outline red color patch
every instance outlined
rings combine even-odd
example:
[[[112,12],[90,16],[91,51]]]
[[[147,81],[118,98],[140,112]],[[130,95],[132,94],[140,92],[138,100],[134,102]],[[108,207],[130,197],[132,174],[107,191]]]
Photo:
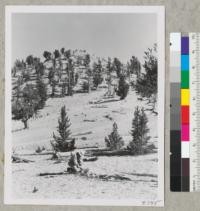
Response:
[[[189,106],[181,106],[181,123],[184,124],[189,124]]]

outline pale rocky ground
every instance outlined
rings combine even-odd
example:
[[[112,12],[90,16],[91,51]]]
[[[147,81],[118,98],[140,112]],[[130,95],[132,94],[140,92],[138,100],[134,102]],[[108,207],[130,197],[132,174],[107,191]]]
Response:
[[[83,167],[88,169],[95,174],[102,174],[113,175],[117,174],[125,176],[131,179],[131,181],[105,181],[95,178],[89,178],[78,175],[66,175],[39,177],[38,174],[48,172],[61,172],[67,170],[67,163],[56,163],[49,159],[52,155],[40,156],[25,156],[28,159],[36,161],[32,163],[12,163],[12,182],[13,197],[19,199],[39,199],[43,198],[54,199],[82,199],[86,198],[95,199],[126,199],[135,200],[146,199],[153,200],[157,198],[158,170],[158,164],[157,153],[148,155],[138,156],[104,157],[99,157],[97,161],[84,163]],[[136,105],[147,107],[146,101],[139,101],[134,91],[131,90],[125,100],[99,104],[92,104],[88,102],[101,99],[106,90],[101,89],[87,94],[76,94],[72,97],[48,99],[46,103],[46,107],[39,113],[37,118],[31,119],[29,123],[30,129],[22,131],[23,125],[20,121],[13,121],[12,127],[13,133],[13,150],[17,153],[33,153],[38,146],[45,146],[46,149],[51,149],[50,143],[53,131],[56,132],[57,122],[59,115],[61,106],[65,105],[72,124],[71,127],[72,134],[76,139],[76,147],[94,146],[105,147],[104,137],[108,135],[111,131],[113,122],[116,121],[118,125],[118,129],[126,144],[131,140],[130,131],[134,110]],[[151,138],[150,141],[157,146],[157,116],[148,111],[147,114],[149,121],[150,134]],[[34,186],[39,190],[33,194]],[[113,119],[111,120],[105,117],[107,115]],[[83,136],[87,140],[82,140]]]

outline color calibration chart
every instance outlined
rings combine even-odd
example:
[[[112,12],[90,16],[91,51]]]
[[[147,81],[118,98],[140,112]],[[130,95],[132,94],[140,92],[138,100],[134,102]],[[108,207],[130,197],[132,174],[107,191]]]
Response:
[[[187,34],[175,33],[171,33],[170,36],[170,153],[170,185],[171,191],[187,192],[200,191],[200,33],[191,33]]]

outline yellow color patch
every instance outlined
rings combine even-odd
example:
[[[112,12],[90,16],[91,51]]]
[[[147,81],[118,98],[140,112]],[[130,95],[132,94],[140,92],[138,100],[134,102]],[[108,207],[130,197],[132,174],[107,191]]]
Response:
[[[181,89],[181,105],[189,105],[190,103],[190,93],[189,89]]]

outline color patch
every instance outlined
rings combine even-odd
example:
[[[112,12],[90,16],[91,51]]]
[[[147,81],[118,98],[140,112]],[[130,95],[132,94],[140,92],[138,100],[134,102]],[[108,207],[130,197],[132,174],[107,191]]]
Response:
[[[189,71],[181,71],[181,88],[186,89],[190,88],[189,87]]]
[[[188,125],[184,124],[186,125],[181,125],[181,141],[189,141],[189,125]]]
[[[182,158],[182,175],[185,176],[189,176],[189,158]]]
[[[186,106],[190,104],[190,94],[188,93],[190,93],[189,89],[181,89],[181,105],[185,106],[186,104]]]
[[[181,120],[182,124],[189,124],[189,106],[181,106]]]
[[[188,142],[184,141],[186,142],[181,142],[181,157],[184,158],[189,158],[189,148],[190,150],[189,146],[190,142]]]
[[[189,37],[182,37],[181,40],[181,52],[182,56],[184,54],[189,54]]]
[[[189,55],[181,55],[181,70],[184,71],[188,71],[189,69]]]

